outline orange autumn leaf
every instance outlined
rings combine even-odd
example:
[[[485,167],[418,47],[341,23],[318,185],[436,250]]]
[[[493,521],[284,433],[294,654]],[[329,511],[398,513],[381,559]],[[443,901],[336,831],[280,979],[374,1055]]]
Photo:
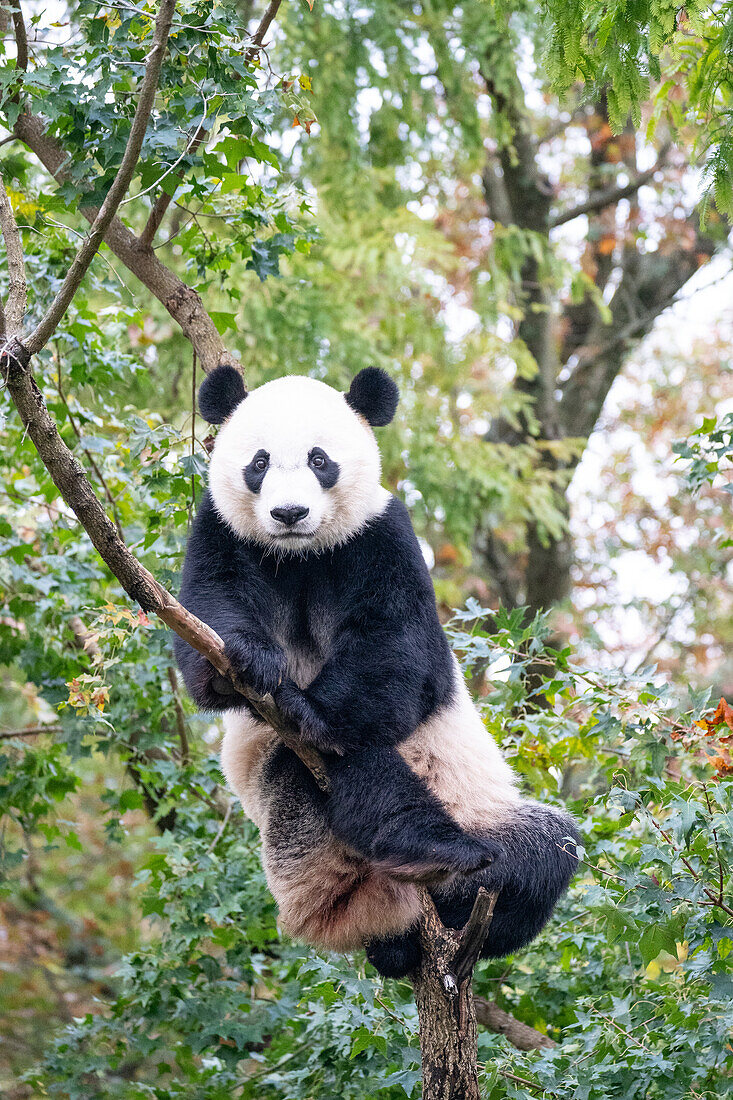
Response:
[[[716,732],[718,726],[725,723],[733,732],[733,708],[724,697],[721,697],[717,707],[712,717],[704,717],[700,720],[693,723],[709,735]]]

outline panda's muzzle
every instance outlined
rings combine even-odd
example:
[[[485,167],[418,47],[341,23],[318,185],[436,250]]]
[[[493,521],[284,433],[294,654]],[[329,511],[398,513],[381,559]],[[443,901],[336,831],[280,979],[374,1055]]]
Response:
[[[292,527],[306,517],[309,513],[309,508],[305,506],[295,505],[290,505],[286,506],[271,508],[270,515],[278,522],[289,528]]]

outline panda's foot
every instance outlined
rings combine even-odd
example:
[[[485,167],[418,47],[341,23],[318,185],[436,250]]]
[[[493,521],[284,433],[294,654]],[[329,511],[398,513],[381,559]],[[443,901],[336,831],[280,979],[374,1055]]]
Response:
[[[386,846],[375,845],[374,855],[379,865],[395,877],[408,881],[429,883],[437,882],[456,875],[466,876],[480,871],[491,877],[491,869],[498,869],[503,861],[504,851],[501,845],[492,840],[470,836],[461,832],[447,840],[417,841],[401,849],[395,845],[390,852]]]
[[[383,977],[402,978],[417,968],[420,961],[421,951],[418,933],[414,929],[403,934],[383,939],[368,942],[365,946],[367,959]]]

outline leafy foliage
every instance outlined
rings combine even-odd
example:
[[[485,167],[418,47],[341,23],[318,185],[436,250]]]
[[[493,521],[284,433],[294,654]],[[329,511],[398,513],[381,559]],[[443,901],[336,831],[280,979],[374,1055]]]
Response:
[[[661,115],[666,114],[678,131],[684,132],[690,124],[696,125],[695,153],[705,160],[703,182],[714,197],[720,211],[730,216],[733,212],[733,68],[731,62],[733,42],[733,6],[728,2],[712,5],[696,2],[682,4],[665,0],[639,0],[630,4],[622,0],[551,1],[546,5],[551,28],[544,60],[555,87],[564,92],[580,79],[595,93],[606,88],[611,125],[617,134],[622,131],[630,113],[637,127],[654,83],[655,107],[648,127],[651,135]]]

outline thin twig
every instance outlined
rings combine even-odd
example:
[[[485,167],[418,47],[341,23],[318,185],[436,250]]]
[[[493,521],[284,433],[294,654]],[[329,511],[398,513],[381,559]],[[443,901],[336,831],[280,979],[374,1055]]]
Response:
[[[724,871],[719,843],[717,833],[717,831],[713,826],[712,831],[718,864],[719,874],[719,901],[722,902],[724,894]],[[706,784],[702,783],[702,788],[706,802],[709,815],[712,822],[713,812]]]
[[[186,727],[186,720],[180,695],[177,673],[170,664],[167,669],[167,673],[173,696],[174,706],[176,717],[176,723],[181,749],[181,762],[188,765],[190,758],[190,750]]]
[[[230,818],[234,801],[233,799],[230,799],[227,804],[226,810],[223,819],[215,836],[207,849],[207,854],[213,851],[218,843],[226,828]]]
[[[156,20],[153,44],[150,50],[127,143],[118,171],[92,224],[88,235],[77,253],[53,302],[35,329],[24,343],[27,350],[32,356],[45,346],[63,317],[103,240],[106,232],[129,186],[136,168],[153,106],[175,7],[175,0],[161,0]]]
[[[675,843],[670,836],[655,819],[651,814],[649,816],[652,824],[668,843],[690,874],[695,882],[701,882],[704,894],[709,898],[712,905],[720,908],[729,915],[733,917],[733,907],[728,906],[723,900],[722,896],[718,897],[713,890],[703,883],[700,874],[696,871],[688,860],[682,855],[681,850]]]
[[[154,203],[147,221],[139,239],[141,247],[146,248],[150,247],[163,220],[176,190],[182,179],[179,173],[176,184],[171,193],[161,191]],[[149,191],[158,186],[163,178],[170,174],[187,155],[195,153],[206,137],[209,132],[201,123],[198,127],[192,140],[177,160],[148,190]],[[130,201],[134,198],[140,198],[139,194],[125,201]]]

